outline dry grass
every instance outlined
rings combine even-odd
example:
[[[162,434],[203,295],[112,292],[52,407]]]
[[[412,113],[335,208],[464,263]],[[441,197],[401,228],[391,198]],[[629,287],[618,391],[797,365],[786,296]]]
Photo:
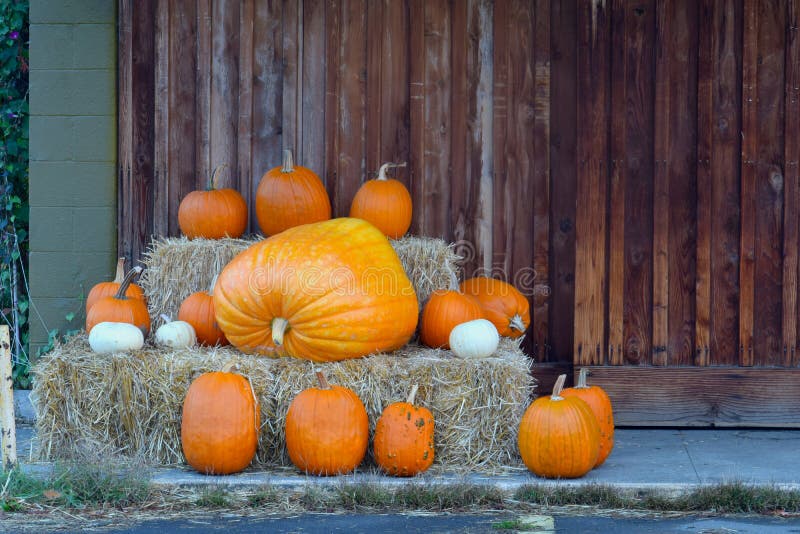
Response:
[[[453,283],[457,284],[461,274],[459,262],[461,258],[455,253],[454,246],[440,239],[414,236],[407,236],[397,240],[390,241],[415,289],[420,308],[426,303],[429,297],[435,290],[452,288]]]
[[[36,384],[31,396],[38,410],[37,429],[41,459],[70,458],[101,453],[160,464],[183,463],[180,441],[180,418],[183,399],[191,381],[200,373],[221,368],[228,360],[238,359],[241,373],[250,378],[262,406],[262,424],[257,465],[275,466],[290,465],[284,442],[284,420],[289,404],[297,393],[314,384],[313,363],[291,358],[271,359],[245,355],[231,348],[189,348],[170,352],[147,345],[142,350],[105,356],[91,352],[84,336],[80,335],[41,358],[34,370]],[[416,402],[432,410],[436,421],[436,464],[457,471],[497,472],[519,464],[516,442],[517,424],[535,387],[530,372],[530,361],[513,341],[504,340],[494,357],[480,360],[461,360],[446,351],[410,345],[394,353],[321,365],[330,382],[352,388],[365,404],[372,428],[385,405],[405,398],[413,383],[421,385]]]

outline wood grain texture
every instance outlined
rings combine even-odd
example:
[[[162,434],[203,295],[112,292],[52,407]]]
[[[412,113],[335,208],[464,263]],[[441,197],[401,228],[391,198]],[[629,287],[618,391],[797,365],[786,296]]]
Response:
[[[798,304],[798,242],[800,238],[800,173],[797,168],[800,154],[800,0],[791,0],[788,4],[786,27],[785,117],[784,138],[785,142],[784,163],[784,196],[783,287],[782,311],[783,365],[787,367],[800,364],[798,357]]]
[[[195,169],[198,177],[210,177],[216,164],[212,161],[211,134],[213,49],[212,38],[213,17],[211,0],[197,0],[196,4],[197,20],[196,59],[195,88],[195,150],[196,156]]]
[[[302,50],[303,56],[301,64],[302,74],[302,88],[299,120],[302,125],[302,165],[310,168],[321,177],[324,175],[325,153],[326,53],[326,19],[325,0],[303,0]]]
[[[321,175],[332,203],[337,195],[339,145],[340,140],[338,135],[339,125],[339,111],[340,64],[341,60],[340,45],[341,6],[340,0],[327,0],[325,12],[326,20],[326,47],[325,108],[325,163],[324,176]]]
[[[614,408],[614,417],[616,426],[656,426],[775,427],[800,428],[800,414],[797,410],[797,400],[800,396],[800,369],[775,370],[751,368],[669,368],[608,366],[589,368],[591,385],[602,387],[610,397]]]
[[[238,119],[238,99],[239,89],[238,85],[240,20],[239,11],[241,5],[239,0],[215,0],[212,4],[212,56],[210,136],[211,142],[211,161],[212,169],[219,165],[227,165],[226,172],[219,172],[217,181],[221,187],[238,187],[239,182],[237,161]]]
[[[133,164],[133,151],[134,95],[132,91],[133,83],[133,6],[131,0],[118,0],[118,13],[117,74],[118,100],[117,177],[117,226],[119,230],[117,249],[122,258],[133,248],[132,233],[128,227],[130,219],[129,215],[133,198],[131,191],[131,181],[126,172]]]
[[[296,0],[292,2],[284,2],[282,25],[283,50],[282,103],[283,110],[282,115],[283,148],[293,151],[295,162],[299,165],[303,165],[304,160],[302,138],[302,97],[303,85],[302,81],[303,41],[303,8],[304,0]],[[339,54],[339,47],[338,42],[334,48],[330,49],[332,54]]]
[[[179,191],[180,179],[173,182],[169,167],[170,141],[170,20],[170,1],[158,0],[155,13],[154,36],[154,63],[155,67],[154,78],[154,189],[153,193],[154,217],[153,231],[155,235],[179,235],[177,220],[171,222],[170,213],[178,208],[179,196],[175,191]],[[139,238],[140,243],[146,244],[148,240]]]
[[[251,184],[259,179],[260,175],[254,177],[252,169],[253,133],[253,100],[254,32],[255,10],[254,0],[243,0],[240,6],[239,30],[240,34],[239,42],[238,85],[239,89],[237,107],[239,113],[237,123],[237,156],[236,160],[238,181],[235,188],[241,192],[249,209],[254,203],[254,196]]]
[[[608,164],[608,123],[610,13],[605,3],[579,3],[578,14],[578,48],[577,173],[577,204],[580,208],[576,214],[575,327],[575,363],[585,365],[605,363],[606,335],[606,215]]]

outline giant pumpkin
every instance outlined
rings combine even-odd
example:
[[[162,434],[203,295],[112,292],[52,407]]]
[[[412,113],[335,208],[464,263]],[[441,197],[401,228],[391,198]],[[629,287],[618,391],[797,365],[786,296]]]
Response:
[[[406,344],[416,328],[418,316],[417,297],[399,259],[385,236],[369,222],[352,218],[342,218],[295,227],[253,245],[234,258],[221,272],[214,290],[214,304],[217,321],[230,343],[244,352],[275,356],[285,355],[322,362],[362,357],[374,352],[394,350]]]

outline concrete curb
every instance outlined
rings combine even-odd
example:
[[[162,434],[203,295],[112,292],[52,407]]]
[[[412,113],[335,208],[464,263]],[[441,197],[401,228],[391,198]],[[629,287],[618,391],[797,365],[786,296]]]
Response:
[[[35,424],[36,414],[30,399],[30,390],[13,390],[14,402],[14,407],[15,419],[18,423],[29,424]]]

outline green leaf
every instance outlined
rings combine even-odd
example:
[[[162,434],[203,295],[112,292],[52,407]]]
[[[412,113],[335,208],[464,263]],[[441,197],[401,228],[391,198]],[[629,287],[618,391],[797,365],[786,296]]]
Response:
[[[66,314],[65,318],[67,322],[71,322],[74,318],[75,317],[75,313],[73,312],[69,312],[71,313]]]

